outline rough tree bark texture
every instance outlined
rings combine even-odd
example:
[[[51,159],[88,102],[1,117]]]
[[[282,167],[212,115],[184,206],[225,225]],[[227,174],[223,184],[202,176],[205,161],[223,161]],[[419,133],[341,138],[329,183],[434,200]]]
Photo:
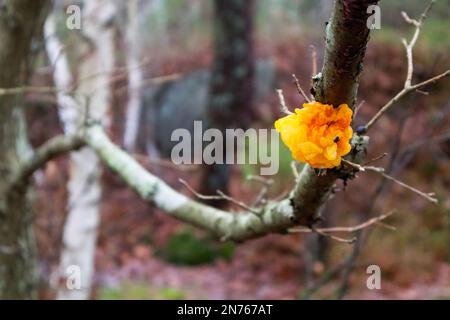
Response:
[[[353,109],[355,103],[360,74],[362,70],[363,61],[370,31],[366,25],[369,15],[366,8],[370,5],[377,4],[379,0],[335,0],[330,20],[327,25],[324,63],[321,72],[314,77],[313,91],[316,101],[336,105],[346,103]],[[335,182],[342,174],[336,170],[327,170],[326,175],[320,175],[308,165],[305,164],[291,197],[295,211],[299,213],[299,223],[309,225],[313,223],[319,218],[321,205],[328,199],[331,188]],[[354,137],[354,145],[363,143],[363,137]],[[354,156],[355,149],[348,157]]]
[[[314,79],[314,91],[316,101],[331,104],[338,106],[339,104],[346,103],[353,108],[355,103],[359,80],[359,76],[362,70],[364,57],[369,36],[370,29],[367,28],[367,20],[369,16],[366,9],[371,5],[378,4],[378,0],[335,0],[332,12],[331,17],[326,29],[326,43],[324,59],[324,64],[321,72]]]
[[[369,34],[369,30],[366,26],[367,14],[367,7],[372,4],[376,4],[377,1],[340,1],[335,2],[330,21],[327,25],[325,57],[322,72],[314,77],[314,87],[312,91],[315,95],[315,99],[323,103],[330,103],[336,106],[342,103],[346,103],[353,108],[355,102],[358,84],[358,78],[362,69],[362,65]],[[324,261],[324,249],[326,245],[326,239],[315,234],[310,234],[307,238],[308,251],[305,255],[306,275],[307,281],[311,280],[312,269],[315,261]],[[319,203],[313,208],[318,208],[328,197],[330,187],[334,184],[335,177],[328,175],[328,177],[318,177],[310,182],[324,191],[312,196]],[[302,222],[311,224],[320,216],[320,209],[315,211],[307,212]],[[310,167],[305,168],[303,173],[311,172],[306,176],[310,176],[314,174]],[[328,6],[322,0],[321,8]],[[296,206],[303,205],[297,201]]]
[[[254,0],[232,0],[228,1],[214,0],[214,7],[215,13],[214,38],[215,54],[210,87],[210,102],[208,110],[208,127],[223,130],[227,128],[245,128],[250,124],[252,112],[253,88],[252,88],[254,69],[253,44],[252,36],[253,32],[253,16]],[[217,190],[227,191],[230,169],[229,165],[216,164],[205,166],[203,171],[202,186],[201,192],[205,194],[215,194]],[[224,204],[220,201],[213,204],[219,206]]]
[[[32,150],[28,145],[22,97],[18,95],[0,96],[0,194],[0,299],[28,299],[36,297],[37,279],[35,240],[32,228],[33,217],[30,208],[27,189],[28,183],[16,186],[15,192],[5,192],[9,181],[19,168],[21,163],[27,160],[32,154]],[[39,31],[47,11],[48,5],[47,0],[10,0],[0,2],[0,88],[12,88],[26,85],[30,54],[30,46],[34,35]]]
[[[88,299],[91,292],[91,285],[94,272],[94,264],[97,228],[99,219],[99,206],[101,195],[101,170],[99,160],[94,151],[89,148],[84,148],[71,155],[70,180],[68,184],[69,197],[68,208],[68,213],[63,235],[63,248],[60,265],[61,274],[65,275],[70,266],[76,266],[80,268],[81,276],[81,289],[69,290],[65,285],[64,280],[58,292],[58,299]],[[89,41],[87,51],[79,69],[80,84],[76,92],[77,100],[83,102],[84,112],[88,113],[89,117],[107,127],[109,123],[109,117],[108,112],[111,101],[110,81],[114,64],[114,31],[111,25],[115,15],[115,7],[112,2],[103,0],[87,0],[83,9],[83,33]],[[55,75],[61,77],[66,68],[55,69]],[[84,114],[80,111],[79,116],[83,118]]]

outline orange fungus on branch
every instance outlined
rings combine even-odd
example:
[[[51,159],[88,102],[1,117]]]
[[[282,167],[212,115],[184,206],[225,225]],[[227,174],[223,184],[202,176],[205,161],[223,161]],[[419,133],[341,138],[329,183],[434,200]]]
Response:
[[[312,102],[303,104],[303,109],[295,109],[295,113],[279,119],[275,123],[275,128],[280,133],[282,141],[287,145],[291,152],[294,159],[307,163],[315,168],[332,168],[340,165],[341,161],[341,157],[349,153],[351,149],[350,141],[353,131],[350,125],[352,118],[352,111],[347,104],[342,104],[335,108],[332,105],[322,104],[318,102]]]

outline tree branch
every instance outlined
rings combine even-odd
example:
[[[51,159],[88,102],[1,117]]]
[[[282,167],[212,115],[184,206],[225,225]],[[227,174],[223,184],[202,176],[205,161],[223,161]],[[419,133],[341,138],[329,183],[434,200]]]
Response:
[[[88,145],[95,150],[101,159],[114,171],[124,179],[126,183],[140,195],[143,199],[152,203],[173,217],[207,230],[211,231],[222,239],[229,239],[237,241],[254,238],[270,233],[286,233],[287,229],[295,225],[297,220],[294,215],[289,199],[274,202],[270,201],[260,208],[258,215],[248,211],[240,212],[228,212],[199,203],[174,190],[161,180],[147,171],[127,153],[111,142],[99,125],[86,128],[85,140]]]
[[[294,113],[290,111],[286,104],[285,99],[283,93],[284,92],[280,89],[277,89],[276,91],[279,99],[281,110],[283,113],[289,115]]]
[[[375,115],[359,132],[364,133],[368,131],[371,126],[401,98],[407,94],[429,84],[433,83],[444,77],[450,75],[450,69],[444,72],[431,78],[417,84],[413,85],[411,83],[413,75],[414,66],[413,61],[413,49],[419,36],[421,29],[429,11],[430,11],[435,1],[436,0],[432,0],[426,8],[418,20],[412,19],[404,12],[401,13],[405,21],[415,27],[415,31],[410,41],[408,43],[405,38],[401,41],[405,47],[407,62],[407,72],[403,89],[399,92],[380,109]]]
[[[369,5],[377,4],[379,0],[342,0],[335,1],[330,21],[327,26],[324,62],[321,72],[314,77],[313,91],[316,101],[337,106],[346,102],[353,110],[364,56],[370,31],[366,24],[368,16],[367,9]],[[320,217],[320,209],[327,200],[331,190],[336,180],[344,175],[344,168],[330,170],[326,170],[324,175],[319,175],[310,165],[305,165],[299,176],[297,185],[291,194],[291,198],[294,208],[294,214],[300,224],[311,225]],[[360,162],[364,157],[368,141],[367,137],[360,140],[354,139],[353,150],[349,156],[353,162]]]
[[[49,140],[37,149],[35,151],[32,157],[23,163],[22,163],[9,184],[9,188],[7,188],[10,192],[24,185],[27,185],[28,180],[34,172],[45,165],[50,160],[65,153],[79,149],[84,145],[84,141],[78,135],[68,136],[62,136],[57,136]]]
[[[294,80],[294,84],[295,84],[299,94],[304,98],[306,102],[311,103],[311,100],[306,94],[302,88],[298,79],[295,74],[292,74],[292,76]]]
[[[321,72],[314,77],[314,82],[313,89],[315,93],[315,100],[324,103],[331,104],[335,106],[346,103],[353,109],[356,98],[357,89],[370,30],[366,25],[369,15],[367,11],[368,6],[377,4],[379,0],[340,0],[334,2],[334,6],[331,17],[326,29],[326,44],[323,67]]]
[[[319,228],[315,229],[305,228],[294,228],[289,230],[290,233],[308,233],[312,232],[331,233],[339,233],[337,232],[346,233],[353,233],[359,231],[368,227],[372,225],[377,224],[392,215],[396,211],[392,209],[392,211],[370,219],[366,221],[355,226],[349,227],[339,227]]]

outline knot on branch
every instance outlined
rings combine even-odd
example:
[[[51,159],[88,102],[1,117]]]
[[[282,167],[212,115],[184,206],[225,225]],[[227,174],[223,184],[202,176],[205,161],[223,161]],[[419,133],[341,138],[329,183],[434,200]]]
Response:
[[[356,177],[356,173],[360,171],[359,168],[352,167],[346,164],[351,163],[358,164],[363,162],[367,155],[368,150],[369,138],[368,136],[357,135],[353,135],[353,136],[350,142],[352,148],[350,152],[347,156],[343,158],[343,163],[341,166],[328,170],[338,178],[344,180],[344,182],[354,179]]]

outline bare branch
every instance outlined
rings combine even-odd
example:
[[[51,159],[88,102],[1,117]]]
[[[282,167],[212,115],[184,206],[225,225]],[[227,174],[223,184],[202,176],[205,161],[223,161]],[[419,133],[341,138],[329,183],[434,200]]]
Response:
[[[387,111],[391,108],[394,103],[404,96],[410,92],[418,89],[429,84],[433,83],[442,78],[450,75],[450,69],[444,72],[431,78],[420,83],[403,88],[400,92],[385,104],[377,113],[365,126],[365,132],[367,132],[372,125]]]
[[[121,176],[128,185],[133,189],[145,200],[154,204],[166,213],[176,218],[201,228],[211,231],[223,239],[228,239],[239,241],[262,236],[269,233],[285,233],[287,229],[299,224],[299,219],[295,214],[302,214],[299,210],[294,213],[294,209],[289,198],[276,201],[267,201],[260,209],[257,215],[253,212],[246,210],[242,212],[229,212],[211,207],[192,200],[173,189],[157,177],[153,175],[144,168],[129,155],[111,142],[100,126],[94,125],[87,128],[85,132],[85,141],[111,169]]]
[[[370,161],[365,162],[364,165],[365,166],[369,164],[377,161],[383,158],[388,155],[388,153],[384,153],[374,158],[369,160]]]
[[[421,191],[416,188],[409,185],[385,173],[383,168],[373,167],[369,166],[365,166],[367,167],[363,167],[368,171],[370,171],[378,173],[384,177],[385,178],[392,181],[405,188],[423,197],[429,201],[433,203],[438,203],[438,199],[436,198],[434,193],[425,193]]]
[[[295,74],[292,74],[292,76],[294,79],[294,84],[295,84],[300,95],[302,95],[307,102],[310,103],[311,103],[311,100],[306,94],[302,88],[298,79]]]
[[[366,169],[362,166],[356,163],[354,163],[345,159],[341,159],[343,160],[341,161],[350,167],[354,169],[356,169],[356,171],[360,171],[364,172],[365,170]]]
[[[353,233],[359,231],[368,227],[372,225],[377,224],[384,220],[396,212],[394,209],[389,212],[381,215],[370,219],[362,223],[355,226],[349,227],[339,227],[321,228],[314,230],[319,231],[323,233]],[[308,233],[313,232],[313,230],[306,228],[293,228],[288,231],[291,233]],[[390,225],[389,228],[393,228]]]
[[[250,207],[244,203],[229,196],[219,190],[217,190],[217,195],[203,195],[195,191],[185,180],[179,178],[179,182],[183,184],[187,189],[200,199],[205,200],[225,200],[230,202],[242,208],[243,209],[258,215],[259,213],[260,212],[255,209]]]
[[[267,194],[274,181],[272,180],[274,179],[268,179],[258,176],[249,176],[248,175],[247,180],[256,181],[262,183],[263,185],[252,206],[252,207],[256,207],[260,204],[265,203]]]
[[[410,87],[410,91],[419,89],[420,88],[429,84],[431,84],[441,79],[442,78],[450,75],[450,70],[448,70],[446,71],[420,83],[413,85]]]
[[[435,197],[435,193],[425,193],[403,182],[398,180],[390,175],[386,174],[384,168],[377,167],[371,166],[363,166],[344,159],[342,159],[342,162],[349,166],[357,171],[366,172],[364,171],[369,171],[377,173],[390,180],[411,191],[412,191],[417,194],[434,203],[437,203],[438,201]]]
[[[316,75],[318,71],[317,62],[317,53],[316,49],[314,45],[310,45],[311,51],[311,60],[312,68],[311,80],[311,84],[310,82],[311,87],[314,85],[313,80],[314,76]],[[313,101],[315,99],[313,93],[311,92],[310,96]]]
[[[289,111],[289,110],[286,104],[282,89],[278,89],[276,90],[277,92],[280,103],[281,109],[281,111],[284,113],[288,115],[293,114],[293,112]]]
[[[50,87],[42,86],[44,87],[30,86],[22,86],[24,87],[6,88],[0,88],[0,96],[7,95],[14,95],[26,93],[55,93],[59,91],[56,87]]]
[[[311,45],[310,46],[311,50],[311,54],[312,72],[312,77],[314,77],[317,73],[318,70],[317,65],[317,52],[315,46]]]
[[[290,166],[291,164],[291,169],[295,179],[297,180],[299,176],[299,171],[298,173],[297,165],[296,161],[291,161]]]
[[[422,14],[418,20],[412,19],[404,12],[401,13],[405,21],[415,27],[415,31],[409,43],[406,39],[401,40],[406,50],[407,66],[407,73],[403,89],[399,92],[381,108],[369,122],[365,125],[365,129],[360,132],[367,132],[372,125],[396,102],[411,91],[415,91],[424,86],[435,82],[444,77],[450,75],[450,69],[444,72],[420,83],[413,85],[411,84],[412,80],[414,67],[413,60],[413,54],[412,52],[420,33],[421,29],[426,18],[435,1],[432,0]]]
[[[79,149],[84,145],[84,141],[78,136],[61,136],[57,136],[49,140],[36,150],[33,156],[25,162],[21,164],[14,177],[10,181],[8,190],[12,190],[26,183],[30,176],[37,170],[46,164],[50,160],[62,154]]]
[[[351,238],[349,239],[343,238],[327,233],[324,232],[319,229],[315,228],[316,227],[311,227],[311,231],[318,234],[336,241],[344,243],[351,244],[355,242],[356,241],[356,237]]]
[[[357,115],[362,106],[364,105],[365,101],[366,100],[362,100],[355,108],[353,115],[353,117],[354,119]]]

